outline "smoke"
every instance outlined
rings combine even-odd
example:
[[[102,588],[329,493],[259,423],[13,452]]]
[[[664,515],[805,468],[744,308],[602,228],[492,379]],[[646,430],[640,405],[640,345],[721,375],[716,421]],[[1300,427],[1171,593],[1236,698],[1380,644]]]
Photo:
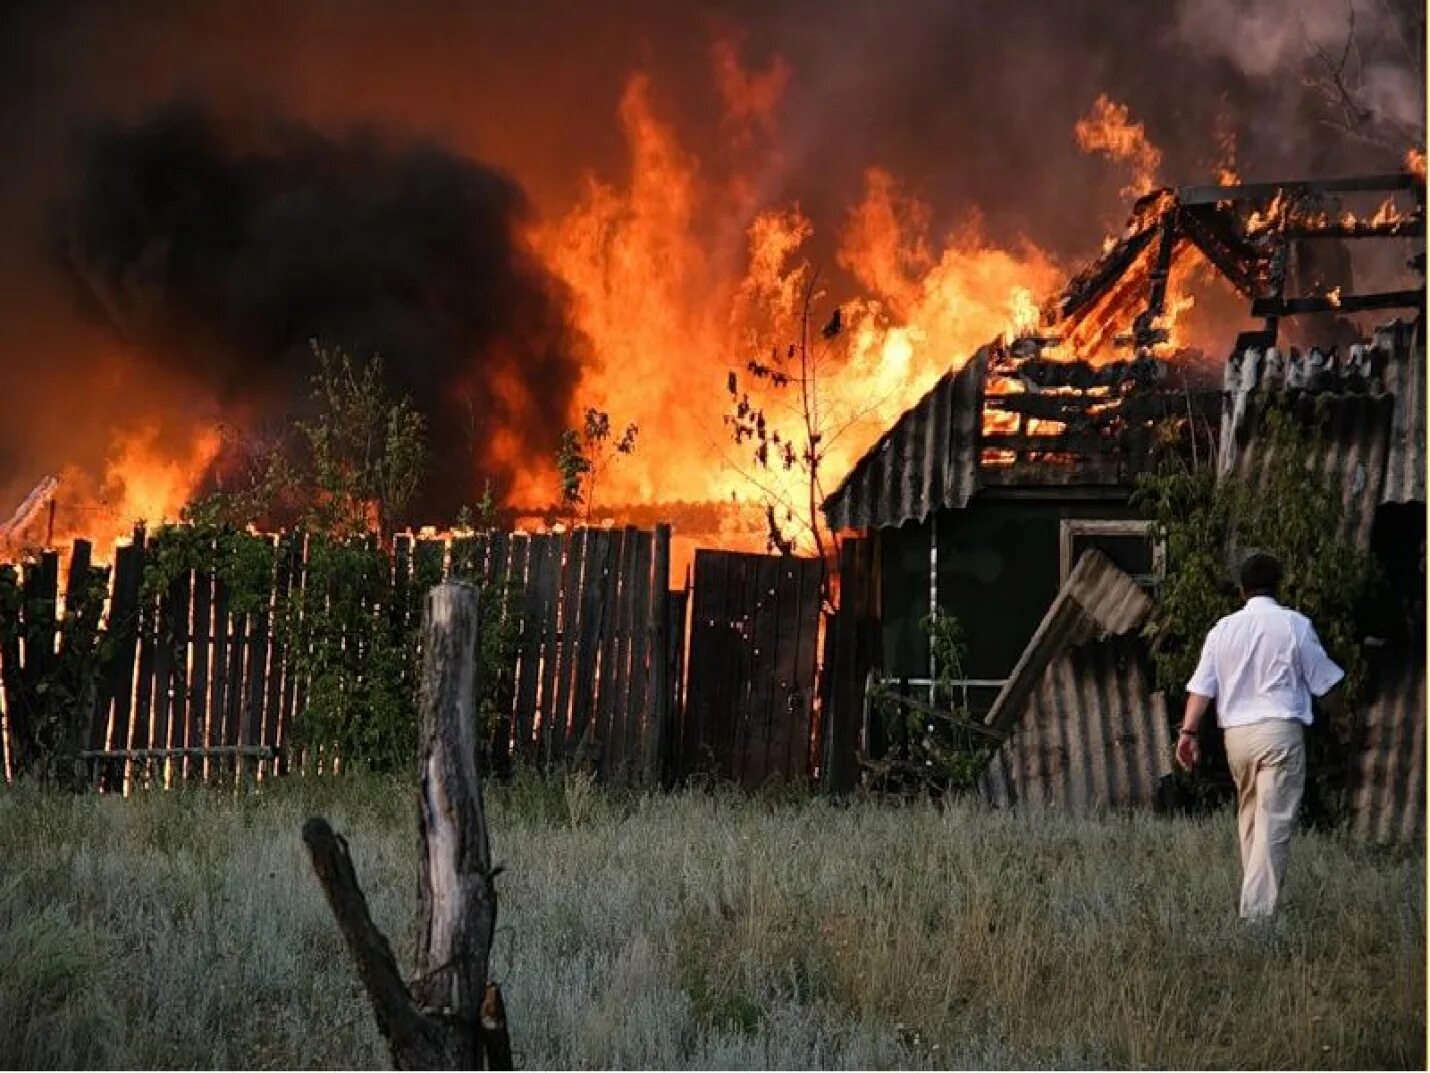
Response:
[[[140,349],[168,375],[194,383],[226,406],[238,403],[286,418],[302,401],[312,364],[308,340],[315,338],[364,354],[380,353],[394,391],[409,395],[433,424],[433,443],[449,472],[430,484],[441,492],[426,508],[450,514],[482,473],[504,491],[523,456],[548,457],[567,416],[582,354],[582,341],[568,325],[561,288],[527,249],[522,232],[530,223],[525,196],[509,177],[429,143],[399,141],[370,130],[335,137],[291,121],[225,122],[195,106],[170,105],[132,124],[105,121],[87,130],[78,155],[79,187],[57,208],[54,225],[64,271],[85,311]]]
[[[1174,5],[1078,0],[1011,0],[997,5],[912,0],[896,5],[719,0],[703,5],[637,0],[619,5],[451,0],[238,3],[209,0],[13,0],[0,6],[0,124],[7,156],[0,193],[0,375],[17,388],[0,393],[0,500],[15,502],[44,474],[69,464],[99,476],[117,465],[120,431],[169,461],[190,459],[198,423],[284,420],[303,404],[310,335],[384,355],[394,383],[430,412],[442,470],[424,517],[438,521],[489,472],[501,487],[521,470],[550,462],[549,438],[588,402],[589,371],[602,359],[605,381],[644,382],[671,410],[709,387],[693,379],[680,342],[703,326],[688,314],[702,295],[739,282],[752,220],[797,209],[814,233],[800,249],[824,269],[832,301],[868,298],[866,282],[841,263],[841,236],[873,173],[897,177],[900,195],[927,207],[928,264],[939,263],[943,238],[976,217],[988,246],[1019,250],[1026,237],[1060,266],[1077,265],[1125,221],[1128,165],[1080,151],[1073,129],[1101,97],[1122,105],[1161,154],[1160,182],[1205,182],[1235,143],[1235,170],[1248,181],[1394,169],[1404,151],[1381,123],[1374,144],[1329,126],[1325,88],[1307,84],[1308,61],[1344,42],[1346,0],[1180,0]],[[1423,127],[1423,55],[1415,0],[1353,0],[1358,22],[1353,88],[1378,118]],[[666,215],[632,216],[626,199],[591,194],[638,188],[621,102],[638,83],[689,175],[693,201],[652,192]],[[576,236],[596,269],[567,295],[527,242],[571,219],[592,225]],[[614,256],[620,236],[651,229],[652,268],[669,286],[632,288],[628,304],[609,301],[632,264]],[[592,356],[575,324],[603,300],[616,346]],[[636,345],[646,324],[669,324],[670,347]],[[695,267],[664,256],[684,241]],[[679,242],[661,232],[668,220],[688,229]]]
[[[1179,0],[1176,22],[1179,37],[1203,55],[1227,59],[1263,93],[1291,106],[1306,96],[1320,104],[1318,121],[1346,128],[1353,138],[1402,154],[1412,142],[1423,145],[1425,134],[1425,26],[1423,8],[1384,0]]]

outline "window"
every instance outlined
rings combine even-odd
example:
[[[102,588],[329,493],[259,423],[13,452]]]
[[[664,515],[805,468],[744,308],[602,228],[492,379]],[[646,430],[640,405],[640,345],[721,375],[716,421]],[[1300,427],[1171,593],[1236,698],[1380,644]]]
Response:
[[[1153,538],[1150,520],[1067,520],[1061,521],[1060,544],[1060,582],[1065,582],[1082,554],[1089,548],[1096,548],[1145,588],[1152,588],[1161,582],[1165,573],[1165,549],[1163,543]]]

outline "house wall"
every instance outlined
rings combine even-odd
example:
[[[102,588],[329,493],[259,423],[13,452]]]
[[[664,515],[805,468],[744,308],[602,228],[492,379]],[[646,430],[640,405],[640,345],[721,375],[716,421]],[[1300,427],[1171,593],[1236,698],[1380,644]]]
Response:
[[[880,531],[884,672],[893,677],[927,677],[929,670],[928,639],[918,623],[928,613],[930,596],[930,537],[936,534],[938,601],[942,610],[957,617],[963,626],[968,650],[965,679],[1002,679],[1010,672],[1058,590],[1060,523],[1065,519],[1127,519],[1139,516],[1127,505],[1125,495],[1110,498],[1070,489],[1037,498],[981,493],[963,510],[941,510],[929,522]]]

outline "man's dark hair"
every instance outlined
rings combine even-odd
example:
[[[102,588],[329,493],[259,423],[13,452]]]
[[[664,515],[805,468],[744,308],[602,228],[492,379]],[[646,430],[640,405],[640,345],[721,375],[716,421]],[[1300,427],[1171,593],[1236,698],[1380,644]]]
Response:
[[[1246,557],[1241,564],[1239,581],[1241,588],[1246,595],[1276,595],[1282,579],[1282,567],[1276,558],[1266,552],[1253,552]]]

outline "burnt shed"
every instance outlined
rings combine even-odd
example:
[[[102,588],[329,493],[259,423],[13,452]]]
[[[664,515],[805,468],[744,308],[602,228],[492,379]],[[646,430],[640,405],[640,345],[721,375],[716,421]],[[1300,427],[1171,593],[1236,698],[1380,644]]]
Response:
[[[981,349],[959,370],[949,373],[894,423],[824,503],[831,529],[868,533],[878,559],[880,640],[883,674],[919,685],[933,676],[927,634],[920,624],[933,605],[958,618],[966,628],[968,656],[962,675],[977,706],[987,709],[1084,551],[1094,548],[1138,582],[1151,587],[1161,568],[1161,553],[1129,504],[1136,476],[1152,467],[1168,452],[1200,452],[1209,459],[1222,406],[1218,389],[1190,390],[1168,364],[1148,358],[1093,367],[1080,362],[1053,362],[994,343]]]

